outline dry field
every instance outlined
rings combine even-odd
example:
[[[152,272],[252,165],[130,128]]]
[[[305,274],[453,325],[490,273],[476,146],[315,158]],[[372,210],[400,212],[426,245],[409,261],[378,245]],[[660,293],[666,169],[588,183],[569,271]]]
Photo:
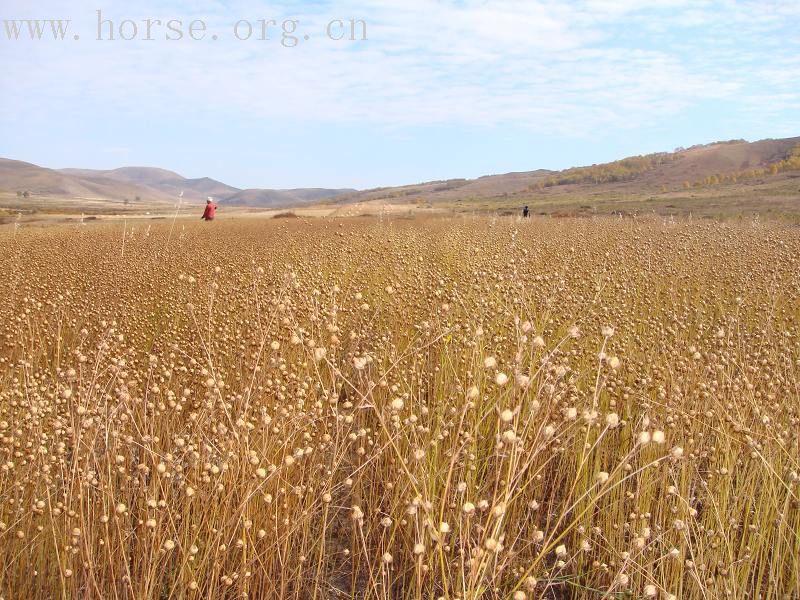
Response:
[[[0,597],[11,598],[531,599],[536,598],[799,598],[800,581],[800,229],[754,222],[729,225],[652,220],[376,219],[221,220],[213,223],[98,224],[0,231]]]

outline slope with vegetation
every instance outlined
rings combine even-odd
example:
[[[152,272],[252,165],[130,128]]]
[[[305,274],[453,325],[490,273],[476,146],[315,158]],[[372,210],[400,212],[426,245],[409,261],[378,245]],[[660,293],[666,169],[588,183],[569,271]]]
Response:
[[[100,198],[173,204],[179,192],[184,191],[187,199],[198,201],[213,196],[227,205],[247,208],[270,207],[298,207],[319,204],[354,207],[345,213],[377,213],[389,205],[430,208],[442,211],[488,211],[514,214],[527,203],[534,213],[560,215],[656,212],[660,214],[697,214],[711,216],[762,214],[800,219],[800,138],[754,141],[734,140],[627,158],[609,163],[574,168],[558,172],[542,170],[485,176],[477,179],[454,179],[359,191],[348,189],[240,190],[209,178],[189,179],[162,169],[128,168],[105,171],[43,169],[31,164],[0,160],[0,202],[16,192],[37,196],[74,199],[74,210],[85,210],[89,201]]]
[[[202,202],[210,195],[221,202],[235,206],[269,207],[307,204],[354,190],[319,189],[277,190],[264,189],[243,190],[207,177],[197,178],[186,178],[174,172],[162,169],[146,167],[126,167],[110,170],[68,169],[54,170],[19,161],[0,159],[0,193],[15,194],[25,198],[74,200],[75,211],[85,209],[90,202],[105,201],[142,206],[174,205],[181,193],[185,202]]]
[[[516,215],[527,204],[534,213],[554,216],[647,213],[724,218],[760,215],[769,218],[800,220],[800,166],[798,159],[800,138],[749,142],[737,140],[677,149],[673,152],[634,157],[606,164],[575,168],[560,172],[533,172],[491,176],[463,183],[454,191],[436,192],[425,186],[403,188],[407,194],[418,192],[405,203],[457,211],[490,211]],[[387,197],[392,189],[359,194],[349,200],[378,206],[399,201]]]

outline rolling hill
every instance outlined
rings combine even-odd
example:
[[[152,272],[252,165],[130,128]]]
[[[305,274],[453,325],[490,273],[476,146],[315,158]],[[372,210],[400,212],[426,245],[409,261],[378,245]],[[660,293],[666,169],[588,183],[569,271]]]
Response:
[[[185,199],[204,199],[208,196],[225,198],[240,191],[239,189],[207,177],[194,179],[187,179],[174,172],[157,168],[141,167],[124,167],[112,170],[102,171],[63,169],[59,172],[67,174],[76,174],[83,177],[103,178],[145,188],[155,195],[165,195],[175,199],[183,190]]]
[[[0,159],[0,190],[8,192],[28,192],[32,195],[63,198],[67,197],[80,200],[97,199],[114,199],[135,198],[143,193],[143,189],[136,185],[127,182],[110,179],[98,175],[99,172],[84,172],[80,176],[41,167],[26,162],[4,159]]]
[[[26,192],[35,197],[74,199],[78,205],[81,201],[104,200],[152,204],[173,204],[182,191],[184,200],[200,202],[210,196],[224,203],[236,206],[259,207],[288,207],[312,203],[344,193],[350,193],[356,190],[316,189],[279,190],[265,189],[242,190],[207,177],[197,178],[186,178],[172,171],[148,167],[126,167],[110,170],[96,170],[71,168],[55,170],[20,161],[0,159],[0,191],[8,193]]]
[[[540,170],[487,176],[472,180],[458,179],[389,188],[380,188],[339,196],[336,201],[342,203],[373,201],[398,202],[410,202],[423,201],[427,203],[488,200],[506,200],[510,198],[553,197],[579,194],[588,196],[619,193],[646,194],[701,187],[706,184],[732,177],[736,180],[757,179],[763,171],[788,159],[800,148],[800,137],[750,142],[742,140],[715,143],[644,156],[632,157],[609,163],[556,171]]]
[[[272,189],[240,189],[210,178],[189,179],[169,170],[145,167],[125,167],[107,171],[79,169],[53,170],[14,160],[0,159],[0,192],[28,191],[36,197],[71,199],[79,206],[81,202],[96,199],[173,205],[181,190],[186,200],[199,202],[210,196],[228,205],[249,208],[286,208],[320,204],[361,207],[362,212],[371,212],[387,205],[429,207],[444,210],[517,210],[528,203],[536,214],[570,214],[651,211],[672,214],[678,213],[728,211],[739,213],[769,211],[800,215],[800,137],[754,141],[734,140],[719,142],[559,171],[539,170],[490,175],[474,179],[456,179],[368,190],[305,188],[288,190]]]
[[[338,190],[334,189],[312,188],[302,188],[304,189],[278,190],[248,189],[239,191],[225,198],[225,203],[233,206],[252,207],[272,207],[299,206],[317,203],[346,194],[356,192],[351,189]]]

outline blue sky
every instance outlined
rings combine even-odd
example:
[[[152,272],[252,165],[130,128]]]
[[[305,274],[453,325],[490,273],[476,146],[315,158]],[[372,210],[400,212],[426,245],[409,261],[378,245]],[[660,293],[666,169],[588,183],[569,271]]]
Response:
[[[0,19],[71,19],[66,40],[10,40],[0,28],[0,58],[4,83],[0,99],[0,156],[56,167],[112,168],[127,165],[160,166],[190,177],[209,176],[239,187],[369,187],[542,168],[563,168],[730,138],[754,139],[800,136],[800,3],[795,0],[581,0],[559,2],[539,0],[404,0],[323,2],[179,1],[128,3],[106,0],[93,3],[5,0],[0,5]],[[118,27],[125,18],[135,20],[144,38],[144,19],[182,19],[183,40],[165,41],[166,30],[156,28],[152,39],[97,41],[97,8]],[[283,47],[277,39],[240,41],[233,36],[233,24],[243,18],[259,29],[259,19],[298,19],[298,36],[309,35],[294,48]],[[326,26],[332,19],[364,19],[368,41],[326,40]],[[201,18],[208,28],[203,41],[188,40],[188,22]]]

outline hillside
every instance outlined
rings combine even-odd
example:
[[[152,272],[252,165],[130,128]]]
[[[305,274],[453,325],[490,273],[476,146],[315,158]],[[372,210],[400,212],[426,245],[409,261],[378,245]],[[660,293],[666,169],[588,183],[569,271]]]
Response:
[[[703,145],[675,151],[628,158],[605,164],[574,168],[559,172],[542,170],[487,176],[472,180],[459,179],[388,188],[380,188],[337,197],[337,202],[345,203],[379,201],[390,202],[422,202],[429,203],[519,199],[523,200],[537,197],[548,198],[571,195],[646,194],[692,189],[723,182],[728,177],[732,184],[769,175],[770,167],[791,157],[793,151],[800,146],[800,137],[776,140],[764,140],[751,143],[741,140]],[[799,164],[783,170],[800,170]]]
[[[559,171],[540,170],[484,176],[476,179],[457,179],[367,190],[310,188],[292,189],[240,189],[207,177],[190,179],[168,170],[145,167],[127,167],[104,171],[80,169],[53,170],[18,161],[0,159],[0,192],[9,197],[24,190],[38,198],[54,198],[72,202],[76,210],[81,210],[98,198],[159,211],[159,206],[172,205],[182,191],[187,202],[203,202],[209,195],[226,205],[245,208],[284,208],[324,204],[338,206],[337,214],[360,214],[386,210],[390,205],[397,209],[426,207],[442,211],[515,211],[528,204],[535,214],[592,214],[651,211],[663,214],[704,214],[708,215],[764,213],[800,215],[800,137],[752,142],[734,140],[696,146]]]
[[[356,192],[352,189],[341,189],[303,188],[305,189],[281,190],[268,190],[254,189],[242,190],[225,198],[225,203],[232,206],[253,207],[274,207],[297,206],[318,203],[341,195]]]
[[[192,179],[188,179],[174,172],[161,169],[145,167],[125,167],[107,171],[81,171],[82,174],[92,174],[91,176],[109,179],[145,188],[155,195],[165,195],[175,199],[182,191],[186,199],[194,199],[203,200],[208,196],[224,198],[240,191],[239,189],[207,177]],[[60,172],[73,172],[69,169],[65,169]]]
[[[27,192],[32,195],[62,198],[73,198],[79,200],[136,198],[145,192],[141,187],[127,182],[110,179],[89,171],[78,175],[45,168],[26,162],[4,159],[0,159],[0,191],[11,192]],[[161,200],[161,197],[152,199]]]
[[[45,168],[30,163],[0,158],[0,191],[8,195],[27,193],[34,198],[45,199],[74,200],[76,209],[80,209],[84,203],[102,200],[145,206],[168,204],[173,205],[181,192],[186,202],[201,202],[210,196],[221,202],[235,206],[263,208],[298,206],[321,201],[344,192],[351,193],[352,189],[340,190],[323,188],[288,190],[256,189],[242,190],[211,178],[186,178],[172,171],[148,167],[126,167],[110,170],[99,170],[68,168],[58,170]]]

